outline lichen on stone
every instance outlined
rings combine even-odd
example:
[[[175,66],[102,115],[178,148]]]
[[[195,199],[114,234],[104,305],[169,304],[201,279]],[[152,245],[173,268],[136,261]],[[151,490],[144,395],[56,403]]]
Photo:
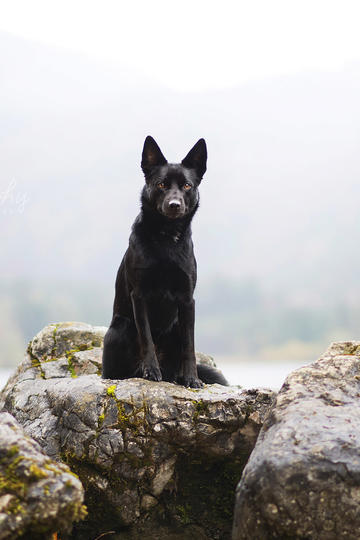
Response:
[[[208,385],[200,389],[189,389],[167,382],[155,382],[139,379],[111,381],[100,378],[102,331],[80,323],[69,324],[61,323],[55,331],[56,351],[54,347],[54,326],[45,327],[32,341],[31,353],[41,364],[45,379],[39,376],[28,356],[0,397],[6,408],[24,423],[27,433],[38,441],[47,454],[66,463],[79,478],[84,486],[89,515],[79,529],[83,538],[94,538],[107,530],[121,531],[124,540],[141,537],[151,540],[162,538],[189,538],[195,535],[205,538],[225,538],[230,532],[234,487],[241,474],[242,468],[252,449],[273,395],[270,391],[247,392],[237,388]],[[42,492],[49,492],[49,483],[44,477]],[[47,362],[55,354],[55,361]]]
[[[30,538],[61,530],[65,533],[70,530],[73,522],[84,518],[83,491],[80,482],[74,479],[65,465],[51,461],[41,450],[38,444],[25,435],[20,427],[8,413],[0,413],[0,504],[2,516],[0,524],[0,538],[14,539],[22,536]]]

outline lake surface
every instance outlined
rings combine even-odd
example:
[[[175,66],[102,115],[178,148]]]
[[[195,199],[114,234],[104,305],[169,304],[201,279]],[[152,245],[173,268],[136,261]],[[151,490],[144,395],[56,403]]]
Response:
[[[275,363],[265,362],[241,362],[221,360],[216,360],[218,366],[231,385],[240,385],[245,388],[265,387],[277,390],[281,387],[287,375],[302,365],[294,362]],[[13,370],[9,369],[0,369],[0,390],[4,386]]]
[[[272,362],[241,362],[216,360],[217,367],[222,370],[223,374],[231,385],[240,385],[245,388],[265,387],[275,390],[279,390],[288,374],[305,364],[304,363],[292,362],[270,363]]]
[[[10,375],[13,373],[14,369],[6,369],[0,368],[0,390],[3,388],[7,381]]]

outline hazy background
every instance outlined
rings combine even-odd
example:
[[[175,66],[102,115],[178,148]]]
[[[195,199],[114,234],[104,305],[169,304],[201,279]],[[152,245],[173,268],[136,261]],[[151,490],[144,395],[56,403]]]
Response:
[[[360,34],[358,30],[360,7],[357,1],[294,1],[208,2],[200,1],[174,3],[162,1],[144,2],[2,2],[0,9],[0,238],[1,255],[0,308],[0,366],[13,366],[21,360],[28,340],[47,323],[64,320],[78,320],[108,326],[111,316],[115,275],[127,244],[130,228],[139,208],[139,196],[143,181],[139,160],[145,135],[153,135],[169,161],[180,161],[200,136],[206,139],[209,153],[208,170],[201,186],[201,207],[192,225],[198,266],[196,347],[222,360],[304,362],[313,360],[332,340],[360,338],[360,158]]]

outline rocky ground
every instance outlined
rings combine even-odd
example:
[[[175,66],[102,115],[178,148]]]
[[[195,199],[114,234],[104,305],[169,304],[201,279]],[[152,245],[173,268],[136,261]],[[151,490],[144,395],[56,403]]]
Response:
[[[1,395],[2,404],[22,425],[26,433],[39,443],[49,457],[67,464],[84,485],[88,517],[73,529],[72,538],[88,539],[110,530],[118,532],[120,538],[191,538],[195,535],[202,539],[230,538],[235,488],[273,398],[273,392],[264,390],[245,391],[237,387],[209,385],[197,390],[163,382],[159,383],[138,379],[119,381],[102,380],[99,375],[101,364],[101,346],[105,329],[82,324],[66,323],[45,327],[30,344],[25,358]]]
[[[105,330],[80,323],[63,323],[45,327],[31,342],[23,361],[0,395],[0,438],[0,538],[50,539],[53,532],[58,532],[62,540],[86,540],[109,536],[114,539],[185,540],[228,540],[232,536],[233,540],[302,539],[316,540],[359,539],[360,524],[360,342],[334,343],[319,360],[290,374],[277,395],[268,390],[208,385],[201,389],[190,389],[169,383],[132,379],[118,381],[104,380],[100,378],[102,343]],[[198,362],[213,362],[208,356],[198,355]],[[233,516],[235,489],[236,495],[234,521]]]
[[[12,539],[20,537],[32,539],[43,538],[53,532],[60,531],[65,534],[71,530],[73,522],[82,519],[86,516],[86,511],[83,505],[84,491],[80,481],[73,475],[68,466],[50,459],[35,441],[26,435],[21,427],[9,413],[0,413],[0,539]]]
[[[360,342],[344,342],[333,344],[317,362],[297,370],[288,376],[264,424],[255,447],[238,486],[233,536],[233,540],[264,539],[304,539],[335,540],[339,538],[358,540],[360,525]]]

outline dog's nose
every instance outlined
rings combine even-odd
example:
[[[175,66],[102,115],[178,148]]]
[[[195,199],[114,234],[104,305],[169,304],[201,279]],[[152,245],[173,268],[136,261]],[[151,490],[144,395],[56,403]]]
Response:
[[[181,205],[180,201],[179,201],[175,199],[169,201],[169,207],[175,209],[180,207]]]

